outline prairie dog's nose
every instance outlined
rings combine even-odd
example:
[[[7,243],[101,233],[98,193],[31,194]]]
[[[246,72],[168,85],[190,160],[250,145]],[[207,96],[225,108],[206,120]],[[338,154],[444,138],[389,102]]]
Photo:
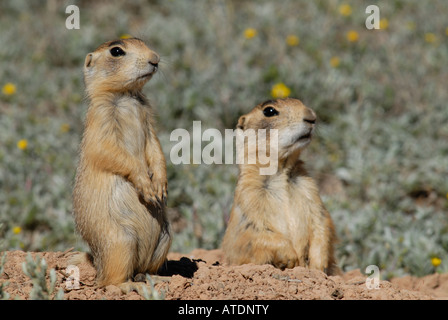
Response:
[[[317,117],[315,113],[312,109],[308,108],[306,108],[306,109],[303,120],[304,121],[311,124],[315,124],[316,120]]]
[[[152,52],[148,61],[148,63],[155,67],[157,67],[160,60],[160,57],[154,52]]]
[[[154,62],[150,60],[149,62],[150,66],[151,64],[152,66],[157,68],[158,66],[158,62]]]

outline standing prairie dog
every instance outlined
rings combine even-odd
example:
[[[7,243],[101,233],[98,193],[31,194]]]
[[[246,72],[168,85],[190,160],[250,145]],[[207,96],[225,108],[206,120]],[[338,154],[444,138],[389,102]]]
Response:
[[[86,115],[84,132],[80,149],[80,157],[73,194],[73,212],[77,230],[90,247],[94,265],[97,271],[97,283],[101,286],[112,284],[117,285],[123,284],[138,273],[155,273],[164,262],[171,243],[170,229],[165,212],[165,205],[167,193],[167,183],[165,158],[154,128],[154,119],[149,102],[142,92],[144,85],[158,69],[159,56],[151,50],[140,39],[132,38],[107,42],[86,56],[84,67],[84,79],[89,106]]]
[[[339,273],[334,256],[334,245],[336,237],[332,219],[322,203],[316,183],[307,173],[302,162],[299,158],[301,152],[310,142],[315,127],[316,115],[314,111],[304,106],[298,99],[286,99],[270,100],[256,106],[251,112],[239,118],[237,129],[243,130],[278,129],[278,156],[276,173],[269,175],[260,175],[261,166],[258,160],[253,164],[246,162],[240,164],[240,172],[235,192],[229,223],[223,239],[222,248],[229,264],[271,264],[281,269],[305,266],[323,271],[329,274]],[[267,131],[267,150],[275,147]],[[244,145],[246,156],[249,143]]]

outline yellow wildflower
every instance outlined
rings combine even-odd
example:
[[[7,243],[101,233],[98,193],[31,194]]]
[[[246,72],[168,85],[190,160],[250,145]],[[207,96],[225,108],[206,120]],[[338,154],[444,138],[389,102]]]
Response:
[[[359,39],[359,35],[357,31],[351,30],[348,32],[347,32],[346,36],[348,41],[351,42],[357,42]]]
[[[250,39],[256,36],[257,34],[257,30],[253,28],[249,28],[244,31],[244,36],[246,39]]]
[[[14,234],[19,234],[22,230],[20,226],[17,226],[12,229],[12,230]]]
[[[336,56],[335,56],[331,58],[330,61],[330,65],[334,68],[335,68],[339,67],[340,63],[340,58]]]
[[[290,88],[289,88],[283,83],[278,83],[274,85],[271,90],[271,96],[274,98],[285,98],[289,96],[291,92]]]
[[[348,4],[343,4],[339,6],[339,13],[344,16],[350,16],[352,13],[352,9],[350,5]]]
[[[424,37],[426,42],[429,43],[435,43],[437,40],[437,38],[435,34],[433,33],[426,33]]]
[[[441,263],[442,261],[441,259],[437,257],[433,257],[431,260],[431,262],[434,267],[438,267]]]
[[[384,30],[388,28],[389,24],[388,20],[385,18],[381,19],[380,20],[379,25],[381,30]]]
[[[334,153],[331,153],[329,156],[330,161],[334,163],[339,161],[339,157],[340,158],[338,154]]]
[[[128,39],[134,37],[132,35],[128,34],[122,34],[120,37],[120,39]]]
[[[21,150],[25,150],[27,147],[28,143],[26,139],[22,139],[17,142],[17,147]]]
[[[2,88],[2,93],[5,95],[9,96],[15,94],[16,90],[16,86],[12,83],[6,83]]]
[[[62,124],[60,127],[60,131],[63,133],[67,133],[70,129],[70,125],[66,123]]]
[[[300,40],[299,39],[297,36],[293,35],[288,35],[286,39],[286,42],[288,46],[296,46],[298,45]]]

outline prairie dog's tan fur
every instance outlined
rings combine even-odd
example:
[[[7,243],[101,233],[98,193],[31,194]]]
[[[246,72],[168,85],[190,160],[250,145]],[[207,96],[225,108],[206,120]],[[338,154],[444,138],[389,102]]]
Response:
[[[154,129],[154,118],[148,101],[142,92],[142,87],[158,69],[159,56],[137,38],[106,42],[86,56],[84,67],[84,78],[89,106],[87,111],[73,196],[74,216],[77,230],[90,247],[97,273],[97,282],[100,286],[124,283],[130,279],[137,273],[155,273],[164,262],[171,243],[171,237],[165,211],[167,188],[166,165],[164,155]]]
[[[316,183],[307,173],[302,162],[299,158],[301,151],[309,144],[315,126],[316,116],[312,110],[304,106],[299,100],[288,98],[265,102],[256,106],[252,111],[239,119],[237,128],[242,130],[253,129],[278,129],[278,171],[272,175],[260,175],[260,164],[240,163],[240,172],[229,222],[222,244],[222,248],[229,263],[234,264],[254,263],[259,264],[271,264],[279,268],[291,268],[297,266],[306,266],[323,271],[329,274],[339,273],[334,256],[334,245],[336,237],[332,219],[322,203]],[[245,152],[247,156],[247,144]]]

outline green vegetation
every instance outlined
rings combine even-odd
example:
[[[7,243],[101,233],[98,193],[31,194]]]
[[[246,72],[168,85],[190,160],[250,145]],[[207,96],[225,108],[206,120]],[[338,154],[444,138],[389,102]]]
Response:
[[[9,298],[9,294],[5,292],[4,288],[8,285],[8,281],[0,283],[0,300],[8,300]],[[3,253],[0,259],[0,275],[3,274],[6,257],[6,253],[7,252]]]
[[[49,273],[49,277],[50,281],[48,287],[46,278],[47,268],[47,264],[44,258],[37,255],[34,261],[30,253],[27,253],[26,261],[22,263],[22,267],[24,274],[28,276],[31,280],[33,284],[33,287],[30,293],[30,299],[35,300],[62,300],[64,292],[61,288],[56,294],[55,289],[57,278],[55,269],[51,269]]]
[[[4,249],[34,251],[64,250],[72,246],[85,251],[86,247],[76,236],[71,211],[71,195],[86,107],[82,77],[82,67],[86,54],[104,42],[127,34],[141,38],[162,57],[159,73],[144,88],[157,113],[158,132],[167,159],[170,215],[176,219],[173,251],[188,252],[196,247],[215,248],[219,246],[230,210],[238,171],[236,165],[173,165],[170,161],[170,132],[178,127],[191,131],[194,119],[202,122],[202,130],[234,128],[238,118],[258,103],[280,94],[298,98],[317,112],[320,120],[318,134],[303,156],[315,178],[331,176],[343,187],[341,192],[324,194],[323,199],[335,222],[339,239],[337,256],[344,270],[378,265],[386,277],[408,274],[423,275],[436,271],[448,273],[448,92],[447,88],[448,60],[448,2],[440,0],[427,3],[417,0],[371,1],[227,1],[75,1],[46,1],[5,0],[0,3],[0,174],[0,238]],[[367,30],[365,9],[368,4],[377,4],[381,10],[382,30]],[[65,9],[71,3],[80,8],[80,30],[67,30]]]

